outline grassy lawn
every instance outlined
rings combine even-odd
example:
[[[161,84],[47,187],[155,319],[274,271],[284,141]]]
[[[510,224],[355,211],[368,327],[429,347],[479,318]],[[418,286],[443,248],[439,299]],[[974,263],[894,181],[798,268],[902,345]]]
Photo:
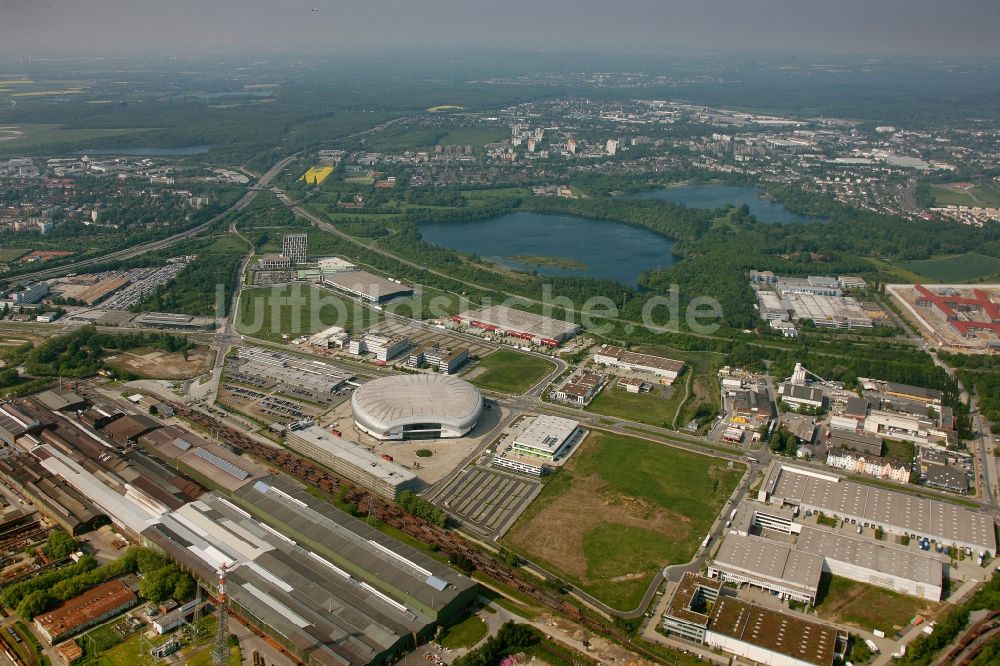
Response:
[[[679,400],[683,398],[685,377],[681,376],[675,383],[672,395],[668,398],[663,398],[656,387],[649,393],[634,394],[613,386],[608,386],[588,405],[587,410],[596,413],[661,427],[671,428]]]
[[[977,185],[967,189],[963,189],[942,185],[931,185],[930,189],[937,206],[955,205],[975,207],[1000,207],[1000,188],[991,184]]]
[[[306,284],[291,284],[278,287],[267,287],[247,289],[241,294],[237,327],[239,332],[261,338],[280,341],[283,333],[294,337],[313,334],[330,326],[337,325],[347,328],[352,333],[371,326],[381,320],[380,314],[328,291]]]
[[[12,638],[6,629],[0,634],[0,638],[13,654],[17,656],[25,666],[35,666],[40,663],[36,649],[37,640],[20,621],[12,625],[17,633],[21,638],[20,644]]]
[[[459,128],[451,130],[437,141],[438,145],[471,145],[474,150],[481,148],[489,143],[494,143],[500,141],[505,138],[510,134],[509,130],[505,128],[490,128]]]
[[[0,248],[0,263],[5,263],[13,261],[21,257],[31,251],[30,249],[14,248]]]
[[[540,381],[555,368],[554,364],[546,359],[505,349],[501,349],[481,359],[474,367],[483,370],[469,380],[481,389],[492,390],[517,395],[526,391]]]
[[[961,283],[977,281],[1000,273],[1000,259],[975,253],[964,254],[898,263],[897,267],[923,278],[923,281],[941,283]]]
[[[593,431],[566,465],[547,480],[539,497],[531,504],[504,539],[506,545],[579,586],[615,608],[630,610],[638,604],[654,573],[666,565],[689,561],[743,472],[742,465],[730,470],[722,460],[632,437]]]
[[[908,463],[912,461],[915,451],[915,445],[911,442],[885,439],[883,442],[884,455],[890,458],[904,461]]]
[[[428,287],[419,287],[413,296],[394,299],[383,306],[385,312],[413,319],[423,320],[454,315],[474,307],[474,303],[456,294]]]
[[[613,416],[660,427],[679,428],[694,419],[703,424],[710,424],[720,408],[719,383],[716,370],[722,365],[723,358],[720,354],[684,351],[666,347],[652,346],[639,346],[635,351],[683,361],[686,365],[682,373],[674,382],[669,397],[663,398],[657,385],[647,394],[634,394],[612,387],[606,388],[588,407],[588,411],[609,416]],[[684,399],[689,387],[691,396]]]
[[[147,649],[140,651],[141,634],[137,633],[110,649],[102,651],[96,662],[97,666],[153,666],[154,662]],[[215,635],[216,620],[214,615],[207,615],[200,618],[197,623],[197,634],[194,641],[189,644],[182,643],[180,654],[180,661],[175,663],[210,665],[212,642]],[[148,643],[152,645],[159,645],[171,639],[177,632],[173,632],[163,636],[157,636]],[[238,648],[231,650],[231,663],[235,666],[242,661]],[[80,644],[86,650],[85,639],[79,639]]]
[[[888,634],[907,625],[916,614],[933,613],[941,605],[836,576],[824,574],[821,582],[816,610],[819,616],[825,619],[852,624],[865,630],[880,629]]]
[[[472,615],[460,623],[446,629],[440,643],[445,647],[453,649],[464,648],[471,648],[481,641],[488,634],[488,628],[485,622],[477,615]]]

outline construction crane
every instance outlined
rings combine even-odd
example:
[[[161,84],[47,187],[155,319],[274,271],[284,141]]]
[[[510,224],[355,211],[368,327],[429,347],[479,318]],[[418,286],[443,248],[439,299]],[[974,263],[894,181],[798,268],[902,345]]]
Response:
[[[228,644],[228,628],[226,608],[226,584],[227,564],[223,563],[219,571],[218,595],[216,601],[217,622],[216,635],[212,655],[213,666],[230,666],[230,652]]]

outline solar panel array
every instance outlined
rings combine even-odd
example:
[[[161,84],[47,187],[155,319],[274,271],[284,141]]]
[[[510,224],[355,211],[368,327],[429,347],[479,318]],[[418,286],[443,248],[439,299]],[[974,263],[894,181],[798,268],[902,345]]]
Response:
[[[195,455],[199,456],[215,466],[236,478],[242,481],[248,478],[250,474],[245,470],[214,454],[204,449],[199,448],[194,451]]]

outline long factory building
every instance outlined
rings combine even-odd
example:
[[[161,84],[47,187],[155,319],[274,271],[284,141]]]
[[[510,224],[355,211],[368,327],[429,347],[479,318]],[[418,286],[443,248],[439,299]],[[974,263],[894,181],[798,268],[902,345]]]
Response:
[[[721,580],[686,572],[669,599],[661,626],[668,633],[769,666],[831,666],[845,655],[848,636],[834,627],[743,601],[726,593]]]
[[[503,306],[497,305],[464,312],[452,317],[453,321],[464,324],[487,333],[495,333],[529,341],[535,344],[551,347],[556,347],[562,342],[578,334],[581,327],[574,323]]]
[[[756,511],[751,504],[741,509],[751,514],[750,525],[764,528],[764,536],[756,536],[735,525],[725,538],[708,570],[709,575],[738,584],[747,584],[773,592],[782,597],[810,604],[816,603],[822,573],[829,573],[935,602],[940,600],[944,583],[944,560],[943,556],[840,533],[824,528],[789,521],[779,526],[781,518],[761,504]],[[767,538],[766,530],[779,531],[794,540],[789,541]]]
[[[408,489],[417,490],[417,477],[409,470],[391,461],[374,454],[354,443],[336,436],[317,426],[311,426],[303,429],[288,432],[285,439],[286,446],[307,457],[329,468],[338,474],[384,497],[395,500],[401,492]]]
[[[862,527],[881,528],[889,533],[908,536],[912,539],[928,539],[940,543],[991,555],[996,552],[996,538],[993,521],[990,516],[946,502],[861,484],[835,474],[792,466],[776,461],[771,464],[767,476],[758,493],[759,501],[779,506],[788,505],[804,510],[818,511],[838,519],[846,519]]]
[[[437,626],[454,621],[479,594],[475,582],[308,494],[302,486],[181,428],[142,421],[119,434],[135,439],[143,450],[125,450],[102,430],[86,425],[78,415],[86,405],[70,401],[77,413],[51,411],[33,397],[0,406],[0,437],[9,438],[2,446],[16,447],[4,462],[11,470],[30,465],[64,486],[63,501],[72,506],[77,498],[87,506],[76,508],[80,520],[94,518],[94,523],[111,522],[134,541],[161,549],[212,587],[223,564],[228,567],[227,588],[233,609],[302,661],[323,666],[383,663],[412,648],[412,638],[429,639]],[[65,508],[54,503],[38,507],[58,516]],[[188,474],[216,492],[205,493],[203,487],[178,473]],[[149,456],[169,462],[172,470]]]
[[[213,492],[172,512],[143,532],[143,536],[204,580],[212,581],[223,564],[227,567],[226,590],[232,609],[306,663],[324,666],[362,665],[387,661],[411,648],[414,635],[423,641],[431,636],[436,626],[455,620],[478,595],[477,584],[464,576],[308,494],[295,483],[277,476],[256,480],[225,499]]]

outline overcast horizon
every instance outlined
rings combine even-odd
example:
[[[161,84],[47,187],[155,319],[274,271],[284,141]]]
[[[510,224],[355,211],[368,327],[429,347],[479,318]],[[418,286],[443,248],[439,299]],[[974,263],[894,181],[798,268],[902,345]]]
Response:
[[[0,0],[0,56],[101,56],[167,53],[246,52],[301,52],[443,50],[469,49],[580,52],[675,53],[745,52],[803,54],[971,56],[989,58],[1000,56],[1000,3],[995,0],[964,0],[948,4],[932,0],[844,0],[820,3],[803,0],[704,0],[700,2],[669,0],[621,0],[616,3],[593,0],[510,0],[500,3],[481,0],[370,0],[363,5],[331,0],[170,0]]]

